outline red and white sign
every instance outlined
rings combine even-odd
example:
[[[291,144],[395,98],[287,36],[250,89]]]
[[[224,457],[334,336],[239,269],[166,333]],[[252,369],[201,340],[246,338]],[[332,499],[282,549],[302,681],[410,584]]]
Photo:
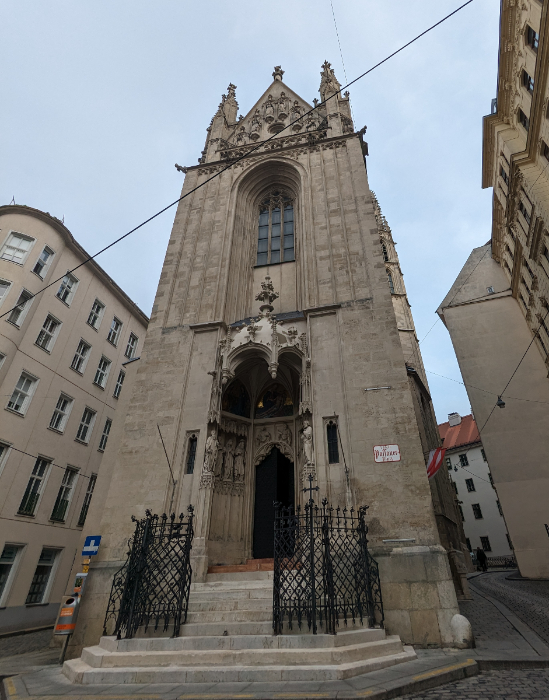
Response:
[[[398,462],[401,458],[400,453],[399,446],[395,444],[391,445],[382,445],[374,446],[373,450],[376,463],[391,462]]]
[[[439,470],[443,462],[446,449],[441,447],[435,449],[430,451],[429,456],[427,467],[427,474],[429,479],[433,477]]]

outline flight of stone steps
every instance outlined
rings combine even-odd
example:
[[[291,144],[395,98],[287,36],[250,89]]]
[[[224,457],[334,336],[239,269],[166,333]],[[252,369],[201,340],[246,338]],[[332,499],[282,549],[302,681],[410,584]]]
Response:
[[[274,636],[272,625],[272,602],[273,570],[264,570],[268,565],[253,564],[240,566],[238,570],[208,573],[206,583],[192,583],[187,621],[181,628],[179,638],[152,636],[117,641],[115,637],[103,637],[98,645],[84,649],[81,658],[64,662],[63,672],[73,682],[83,684],[290,681],[331,680],[347,678],[417,658],[412,647],[403,647],[399,636],[387,636],[384,630],[361,627],[341,627],[336,635],[311,634],[305,625],[301,631],[295,626],[291,633]]]

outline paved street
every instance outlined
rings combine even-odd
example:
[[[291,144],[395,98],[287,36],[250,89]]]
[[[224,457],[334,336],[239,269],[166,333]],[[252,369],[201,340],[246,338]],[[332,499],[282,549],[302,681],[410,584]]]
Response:
[[[52,628],[46,630],[42,630],[37,632],[26,634],[0,638],[0,658],[32,652],[36,652],[48,647],[52,636]]]
[[[422,693],[405,696],[403,700],[547,700],[549,696],[549,669],[535,670],[490,671],[474,677],[453,683]]]

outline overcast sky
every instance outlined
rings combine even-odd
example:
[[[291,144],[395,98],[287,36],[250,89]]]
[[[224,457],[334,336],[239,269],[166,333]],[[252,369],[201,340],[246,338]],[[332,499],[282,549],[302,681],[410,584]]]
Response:
[[[0,112],[0,203],[26,204],[65,219],[67,227],[88,252],[92,254],[179,196],[183,178],[173,164],[194,165],[204,145],[207,127],[229,82],[236,84],[241,114],[245,114],[269,85],[274,65],[282,64],[285,83],[310,102],[318,95],[321,63],[330,60],[342,85],[346,83],[329,0],[277,0],[276,4],[248,0],[208,0],[198,3],[181,0],[97,0],[85,3],[72,0],[3,0],[0,16],[0,50],[2,105]],[[419,337],[423,339],[436,319],[435,312],[471,251],[491,238],[491,190],[481,190],[482,117],[489,112],[496,88],[499,9],[498,0],[478,0],[350,89],[356,128],[366,125],[370,154],[367,160],[370,183],[393,230]],[[350,81],[461,4],[460,0],[333,0],[347,76]],[[145,312],[150,313],[174,216],[172,209],[97,260]],[[440,321],[421,345],[426,369],[461,381],[449,335]],[[465,389],[457,383],[428,374],[438,420],[445,421],[450,411],[471,412]]]

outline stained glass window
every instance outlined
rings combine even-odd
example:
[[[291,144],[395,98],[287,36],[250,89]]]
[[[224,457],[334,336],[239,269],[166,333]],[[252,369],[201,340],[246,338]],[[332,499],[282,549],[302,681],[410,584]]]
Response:
[[[258,233],[257,265],[265,265],[291,261],[295,260],[294,229],[294,211],[293,202],[290,196],[282,190],[274,190],[261,203],[259,208]]]

